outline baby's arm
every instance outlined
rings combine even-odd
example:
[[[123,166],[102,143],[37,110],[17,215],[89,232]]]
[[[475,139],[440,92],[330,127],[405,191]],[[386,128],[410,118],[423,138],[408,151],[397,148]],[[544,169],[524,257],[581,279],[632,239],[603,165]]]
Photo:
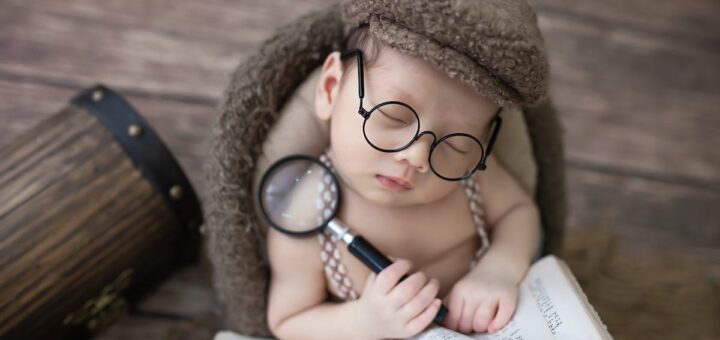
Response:
[[[294,237],[283,234],[273,228],[268,228],[267,241],[267,249],[271,270],[267,315],[269,326],[274,335],[282,339],[334,339],[340,334],[350,334],[359,338],[361,329],[355,324],[357,312],[353,310],[354,303],[326,303],[327,294],[322,262],[320,256],[321,247],[316,236]],[[285,201],[277,201],[272,209],[277,209],[283,212],[274,214],[291,220],[276,221],[283,225],[301,221],[314,221],[314,215],[317,211],[313,200],[306,197],[313,197],[322,172],[308,170],[305,177],[284,196]]]
[[[540,232],[539,212],[532,198],[522,189],[514,178],[492,156],[488,158],[488,167],[484,176],[480,176],[480,189],[485,200],[486,221],[489,225],[491,242],[489,249],[481,258],[476,268],[488,268],[503,270],[518,283],[524,275],[538,251]]]
[[[485,202],[486,221],[489,225],[491,242],[489,248],[473,269],[455,284],[445,300],[450,310],[445,323],[447,327],[465,332],[481,332],[488,331],[493,332],[503,327],[510,319],[515,309],[517,300],[517,286],[537,253],[540,229],[538,210],[533,201],[518,184],[493,157],[489,157],[487,170],[482,175],[477,176]]]
[[[440,300],[435,298],[440,287],[436,279],[429,279],[421,272],[416,272],[398,284],[399,279],[410,271],[411,265],[408,261],[398,260],[377,275],[373,274],[369,275],[360,299],[342,303],[333,303],[325,302],[325,282],[322,272],[322,265],[318,258],[319,247],[314,238],[300,240],[292,239],[271,229],[268,235],[268,250],[272,267],[268,312],[268,320],[271,330],[278,338],[299,339],[359,339],[404,338],[415,335],[427,326],[439,310]]]
[[[271,229],[268,232],[268,253],[272,270],[268,306],[268,323],[275,336],[282,339],[337,339],[339,334],[347,335],[348,339],[352,335],[360,335],[361,330],[352,322],[357,319],[353,310],[354,303],[326,303],[326,289],[322,263],[319,256],[319,244],[316,237],[292,238]]]

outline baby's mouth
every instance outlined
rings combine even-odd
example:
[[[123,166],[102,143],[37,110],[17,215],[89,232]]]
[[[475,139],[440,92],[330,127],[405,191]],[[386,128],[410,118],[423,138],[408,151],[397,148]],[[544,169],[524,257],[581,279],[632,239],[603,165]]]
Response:
[[[406,181],[396,177],[384,176],[379,174],[375,176],[377,180],[382,187],[394,192],[402,192],[407,191],[412,189],[412,183]]]

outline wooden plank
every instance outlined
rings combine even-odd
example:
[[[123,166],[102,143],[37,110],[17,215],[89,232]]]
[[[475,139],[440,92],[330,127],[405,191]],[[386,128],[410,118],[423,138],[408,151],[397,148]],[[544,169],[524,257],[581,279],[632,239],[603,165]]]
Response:
[[[94,339],[109,340],[157,339],[172,339],[203,340],[212,339],[216,328],[218,327],[216,319],[209,315],[205,315],[192,319],[187,320],[181,319],[171,319],[150,315],[141,314],[130,314],[124,317],[110,327],[94,337]]]
[[[720,47],[720,38],[717,34],[718,23],[714,14],[720,11],[720,3],[712,0],[668,1],[636,0],[631,1],[619,0],[593,1],[589,0],[536,0],[536,6],[541,14],[554,14],[572,17],[585,21],[591,21],[610,30],[616,29],[637,31],[662,36],[669,40],[676,40],[676,44],[688,46],[695,45],[699,48],[703,49]]]
[[[546,37],[551,65],[551,94],[560,111],[565,134],[567,156],[571,161],[624,168],[667,176],[700,180],[715,186],[720,185],[720,156],[712,145],[720,145],[720,117],[717,113],[720,103],[720,38],[707,32],[720,32],[720,21],[699,20],[688,28],[684,26],[690,18],[714,17],[707,12],[697,12],[713,7],[720,11],[720,3],[707,1],[695,1],[706,6],[685,6],[685,2],[673,2],[660,6],[666,15],[662,18],[650,18],[658,9],[650,10],[657,2],[635,1],[647,5],[648,12],[624,12],[618,1],[604,2],[564,2],[566,6],[541,7],[540,25]],[[634,8],[639,6],[623,2],[625,7]],[[671,12],[668,7],[678,9]]]
[[[136,309],[145,313],[171,316],[179,318],[191,319],[214,312],[217,300],[212,286],[210,264],[204,255],[202,260],[191,266],[185,267],[174,274],[165,282],[143,299],[136,304]]]
[[[568,233],[599,229],[609,229],[618,240],[618,252],[649,258],[666,253],[671,249],[707,266],[720,270],[720,230],[717,225],[720,220],[720,192],[715,190],[620,175],[608,174],[585,170],[569,169],[567,179],[569,204],[568,209]]]
[[[571,268],[591,303],[616,339],[720,339],[720,326],[717,322],[717,312],[720,308],[720,301],[716,298],[720,290],[720,270],[711,268],[705,263],[696,261],[681,248],[670,247],[648,254],[641,254],[631,247],[619,248],[617,235],[609,228],[575,229],[568,232],[564,259]],[[646,248],[644,244],[635,242],[634,247]]]
[[[4,1],[0,13],[0,39],[3,43],[0,53],[0,75],[30,77],[84,86],[100,81],[116,88],[134,89],[152,93],[172,94],[203,99],[219,97],[226,82],[226,74],[233,69],[241,58],[254,49],[278,27],[299,15],[317,7],[319,1],[248,1],[242,2],[220,1],[197,3],[190,1],[175,2],[155,1],[73,1],[68,4],[49,1]]]

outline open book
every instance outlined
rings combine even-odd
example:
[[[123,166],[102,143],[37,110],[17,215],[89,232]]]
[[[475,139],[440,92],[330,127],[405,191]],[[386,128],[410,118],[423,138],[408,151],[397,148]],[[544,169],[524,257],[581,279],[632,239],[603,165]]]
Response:
[[[532,264],[519,286],[519,294],[517,307],[512,318],[504,328],[492,334],[488,333],[465,335],[439,326],[435,326],[426,330],[411,339],[421,340],[456,340],[469,339],[492,340],[546,340],[613,339],[590,303],[567,265],[560,259],[553,255],[547,255]]]

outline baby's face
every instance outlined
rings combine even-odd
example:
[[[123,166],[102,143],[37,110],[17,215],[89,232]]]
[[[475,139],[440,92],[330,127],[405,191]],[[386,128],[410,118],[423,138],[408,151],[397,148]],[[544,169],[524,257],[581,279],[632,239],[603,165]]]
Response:
[[[316,90],[316,112],[321,119],[330,121],[331,158],[341,180],[347,187],[370,201],[380,204],[404,206],[429,203],[445,197],[457,186],[457,182],[443,180],[432,172],[428,160],[433,138],[427,133],[407,148],[398,152],[388,153],[376,150],[363,137],[363,117],[359,114],[358,77],[354,58],[344,60],[353,63],[344,74],[338,51],[327,56]],[[384,101],[394,100],[409,104],[417,113],[420,120],[420,131],[431,130],[438,138],[454,132],[463,132],[474,136],[486,146],[488,125],[499,107],[462,82],[451,78],[431,64],[421,59],[405,55],[391,48],[384,48],[371,68],[364,68],[365,94],[362,106],[367,110]]]

